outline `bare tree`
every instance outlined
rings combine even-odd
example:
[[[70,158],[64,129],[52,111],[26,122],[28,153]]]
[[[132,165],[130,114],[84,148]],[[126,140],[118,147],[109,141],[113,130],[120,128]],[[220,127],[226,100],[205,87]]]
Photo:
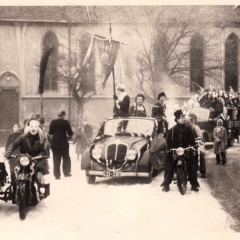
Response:
[[[124,6],[117,9],[123,12],[126,18],[131,24],[131,28],[139,40],[139,44],[137,45],[135,57],[136,65],[134,69],[137,79],[135,83],[136,87],[143,92],[150,100],[152,97],[146,89],[147,85],[151,90],[155,97],[161,83],[162,86],[165,79],[169,82],[191,88],[189,81],[190,75],[197,77],[199,76],[211,78],[219,82],[221,81],[222,70],[223,66],[221,52],[221,44],[219,36],[222,28],[216,27],[216,22],[219,21],[219,16],[227,16],[224,8],[219,8],[217,13],[214,9],[207,10],[207,7],[195,6],[156,6],[128,7]],[[196,40],[192,45],[190,44],[194,34],[198,34],[202,41]],[[201,58],[205,62],[200,69],[198,65]],[[193,47],[196,49],[195,55],[191,55],[191,51]],[[191,56],[191,61],[196,64],[188,64]],[[202,55],[198,49],[203,49]],[[209,49],[210,53],[205,50]],[[224,19],[225,23],[228,20]]]
[[[85,58],[91,39],[89,34],[81,34],[75,41],[72,45],[77,47],[72,50],[71,48],[71,53],[69,54],[70,50],[68,46],[61,46],[65,49],[64,53],[60,54],[58,64],[58,73],[60,77],[68,86],[71,93],[77,104],[77,119],[76,121],[77,127],[82,121],[84,109],[84,105],[96,92],[95,85],[95,81],[98,76],[95,76],[95,63],[94,56],[92,55],[87,65],[83,66],[83,62]]]

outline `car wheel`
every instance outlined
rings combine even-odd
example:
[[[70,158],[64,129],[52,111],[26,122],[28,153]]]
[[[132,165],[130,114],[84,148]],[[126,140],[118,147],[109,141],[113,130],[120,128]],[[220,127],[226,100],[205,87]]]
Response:
[[[149,175],[146,180],[146,183],[149,184],[152,182],[153,174],[153,166],[154,165],[150,164],[150,168]]]
[[[96,176],[90,175],[89,176],[88,171],[86,171],[86,179],[88,184],[94,184],[96,179]]]

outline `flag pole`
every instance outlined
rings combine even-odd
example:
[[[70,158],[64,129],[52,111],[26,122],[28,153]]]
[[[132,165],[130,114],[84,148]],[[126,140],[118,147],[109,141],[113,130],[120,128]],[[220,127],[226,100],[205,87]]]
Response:
[[[113,111],[115,114],[116,110],[116,104],[115,99],[116,91],[115,82],[115,78],[114,65],[112,69],[113,84],[113,93],[114,107]],[[109,18],[109,32],[110,36],[109,40],[111,44],[112,29],[110,17]]]
[[[42,96],[42,92],[40,95],[40,105],[41,117],[43,117],[43,105]]]

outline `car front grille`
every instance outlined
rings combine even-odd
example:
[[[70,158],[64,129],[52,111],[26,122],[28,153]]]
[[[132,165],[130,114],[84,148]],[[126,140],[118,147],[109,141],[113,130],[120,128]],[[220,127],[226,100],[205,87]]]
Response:
[[[107,147],[106,154],[106,158],[107,160],[124,161],[125,159],[125,158],[127,151],[128,147],[127,145],[122,143],[117,143],[119,144],[113,143],[115,144],[109,144]]]

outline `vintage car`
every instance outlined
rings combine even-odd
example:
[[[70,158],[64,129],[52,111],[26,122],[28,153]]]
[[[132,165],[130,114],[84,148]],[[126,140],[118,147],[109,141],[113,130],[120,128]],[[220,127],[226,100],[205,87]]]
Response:
[[[202,130],[203,140],[205,142],[212,142],[214,141],[213,136],[213,131],[216,126],[216,119],[211,119],[210,116],[210,109],[203,108],[199,107],[200,108],[194,108],[194,112],[197,116],[197,123]],[[233,146],[234,142],[234,136],[237,132],[238,134],[238,130],[240,127],[240,120],[239,122],[240,116],[240,112],[239,115],[239,119],[238,117],[234,117],[233,115],[235,112],[232,108],[228,108],[228,115],[230,116],[229,127],[227,130],[228,132],[228,146]]]
[[[128,117],[130,118],[109,118],[104,120],[96,137],[89,148],[84,151],[81,162],[81,169],[86,171],[86,179],[89,184],[93,184],[97,177],[144,177],[149,184],[152,180],[153,173],[162,169],[165,161],[166,141],[162,136],[156,134],[157,128],[157,123],[156,119],[152,118]]]

